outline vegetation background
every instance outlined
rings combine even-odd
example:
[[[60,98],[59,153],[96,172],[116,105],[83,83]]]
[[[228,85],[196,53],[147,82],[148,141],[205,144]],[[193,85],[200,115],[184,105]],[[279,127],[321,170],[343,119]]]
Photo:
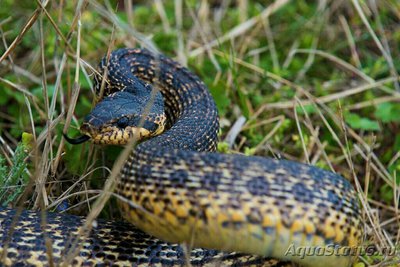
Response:
[[[94,201],[104,195],[103,186],[120,149],[115,147],[101,148],[92,145],[72,146],[63,142],[62,131],[76,136],[81,121],[95,104],[91,76],[100,59],[110,49],[141,46],[158,50],[186,65],[207,84],[218,106],[221,118],[220,151],[289,159],[312,164],[341,174],[352,182],[359,195],[365,221],[365,245],[374,243],[376,252],[373,256],[361,256],[356,266],[384,263],[398,267],[399,256],[381,250],[393,246],[399,254],[400,224],[399,202],[400,190],[400,86],[398,73],[400,69],[400,2],[395,0],[324,0],[314,1],[298,0],[254,1],[248,0],[98,1],[89,0],[27,1],[0,0],[0,144],[0,199],[3,205],[20,205],[26,208],[85,214],[96,207]],[[106,204],[100,216],[113,219],[121,217],[113,204]]]

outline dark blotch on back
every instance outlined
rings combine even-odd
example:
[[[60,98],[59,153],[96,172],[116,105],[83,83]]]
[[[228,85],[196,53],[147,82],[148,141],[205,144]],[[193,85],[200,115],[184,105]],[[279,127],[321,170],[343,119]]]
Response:
[[[256,177],[247,182],[247,188],[251,194],[256,195],[266,195],[266,194],[270,189],[270,184],[266,179],[266,178],[262,176],[257,176],[259,177]]]

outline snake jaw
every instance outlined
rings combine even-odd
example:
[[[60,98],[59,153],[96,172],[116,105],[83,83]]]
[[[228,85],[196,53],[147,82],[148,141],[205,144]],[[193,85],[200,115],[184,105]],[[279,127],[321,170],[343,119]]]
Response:
[[[114,126],[110,126],[101,129],[101,131],[97,133],[92,135],[92,142],[96,144],[124,145],[128,144],[132,139],[139,141],[141,141],[147,138],[151,137],[151,132],[145,128],[139,127],[133,127],[129,126],[123,129]]]
[[[166,113],[162,110],[157,113],[152,113],[148,114],[144,117],[140,114],[130,113],[132,114],[120,114],[118,117],[107,120],[97,114],[104,115],[102,114],[107,114],[106,111],[101,112],[95,112],[86,117],[80,128],[82,134],[90,137],[91,141],[95,144],[118,145],[126,145],[133,139],[139,142],[160,134],[165,130],[166,120]],[[109,111],[115,107],[109,105],[108,112],[112,114],[117,113]]]
[[[149,138],[160,134],[164,131],[165,127],[165,115],[163,114],[162,116],[155,118],[158,126],[155,131],[153,131],[144,127],[127,126],[124,128],[120,128],[114,125],[103,126],[99,128],[95,127],[88,122],[84,122],[80,128],[82,135],[76,138],[71,138],[64,134],[63,133],[64,137],[68,143],[73,144],[80,144],[85,142],[89,140],[95,144],[123,145],[127,144],[133,139],[138,141],[142,141]]]
[[[125,145],[129,143],[133,139],[140,142],[151,137],[160,134],[163,130],[163,126],[161,130],[154,133],[143,127],[138,127],[128,126],[122,129],[115,126],[108,126],[102,128],[98,131],[93,131],[87,132],[81,130],[84,134],[90,136],[91,141],[95,144],[118,145]]]

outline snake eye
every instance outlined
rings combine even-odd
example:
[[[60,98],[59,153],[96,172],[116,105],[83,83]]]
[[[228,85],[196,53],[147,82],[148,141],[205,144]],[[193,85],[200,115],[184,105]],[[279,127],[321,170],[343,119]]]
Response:
[[[128,126],[129,120],[127,117],[123,117],[117,121],[117,126],[120,128],[126,128]]]

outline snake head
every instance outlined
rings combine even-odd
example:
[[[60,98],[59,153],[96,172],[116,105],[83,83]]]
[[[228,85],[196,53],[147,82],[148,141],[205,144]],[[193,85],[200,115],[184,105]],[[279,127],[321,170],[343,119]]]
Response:
[[[94,144],[105,144],[122,145],[126,144],[133,138],[138,141],[157,135],[163,132],[165,125],[166,117],[164,111],[164,104],[162,96],[158,91],[152,95],[148,89],[144,90],[133,90],[128,88],[124,90],[113,93],[107,96],[96,105],[89,115],[86,116],[80,130],[83,136],[73,139],[66,137],[67,141],[73,144],[78,144],[90,139]]]

